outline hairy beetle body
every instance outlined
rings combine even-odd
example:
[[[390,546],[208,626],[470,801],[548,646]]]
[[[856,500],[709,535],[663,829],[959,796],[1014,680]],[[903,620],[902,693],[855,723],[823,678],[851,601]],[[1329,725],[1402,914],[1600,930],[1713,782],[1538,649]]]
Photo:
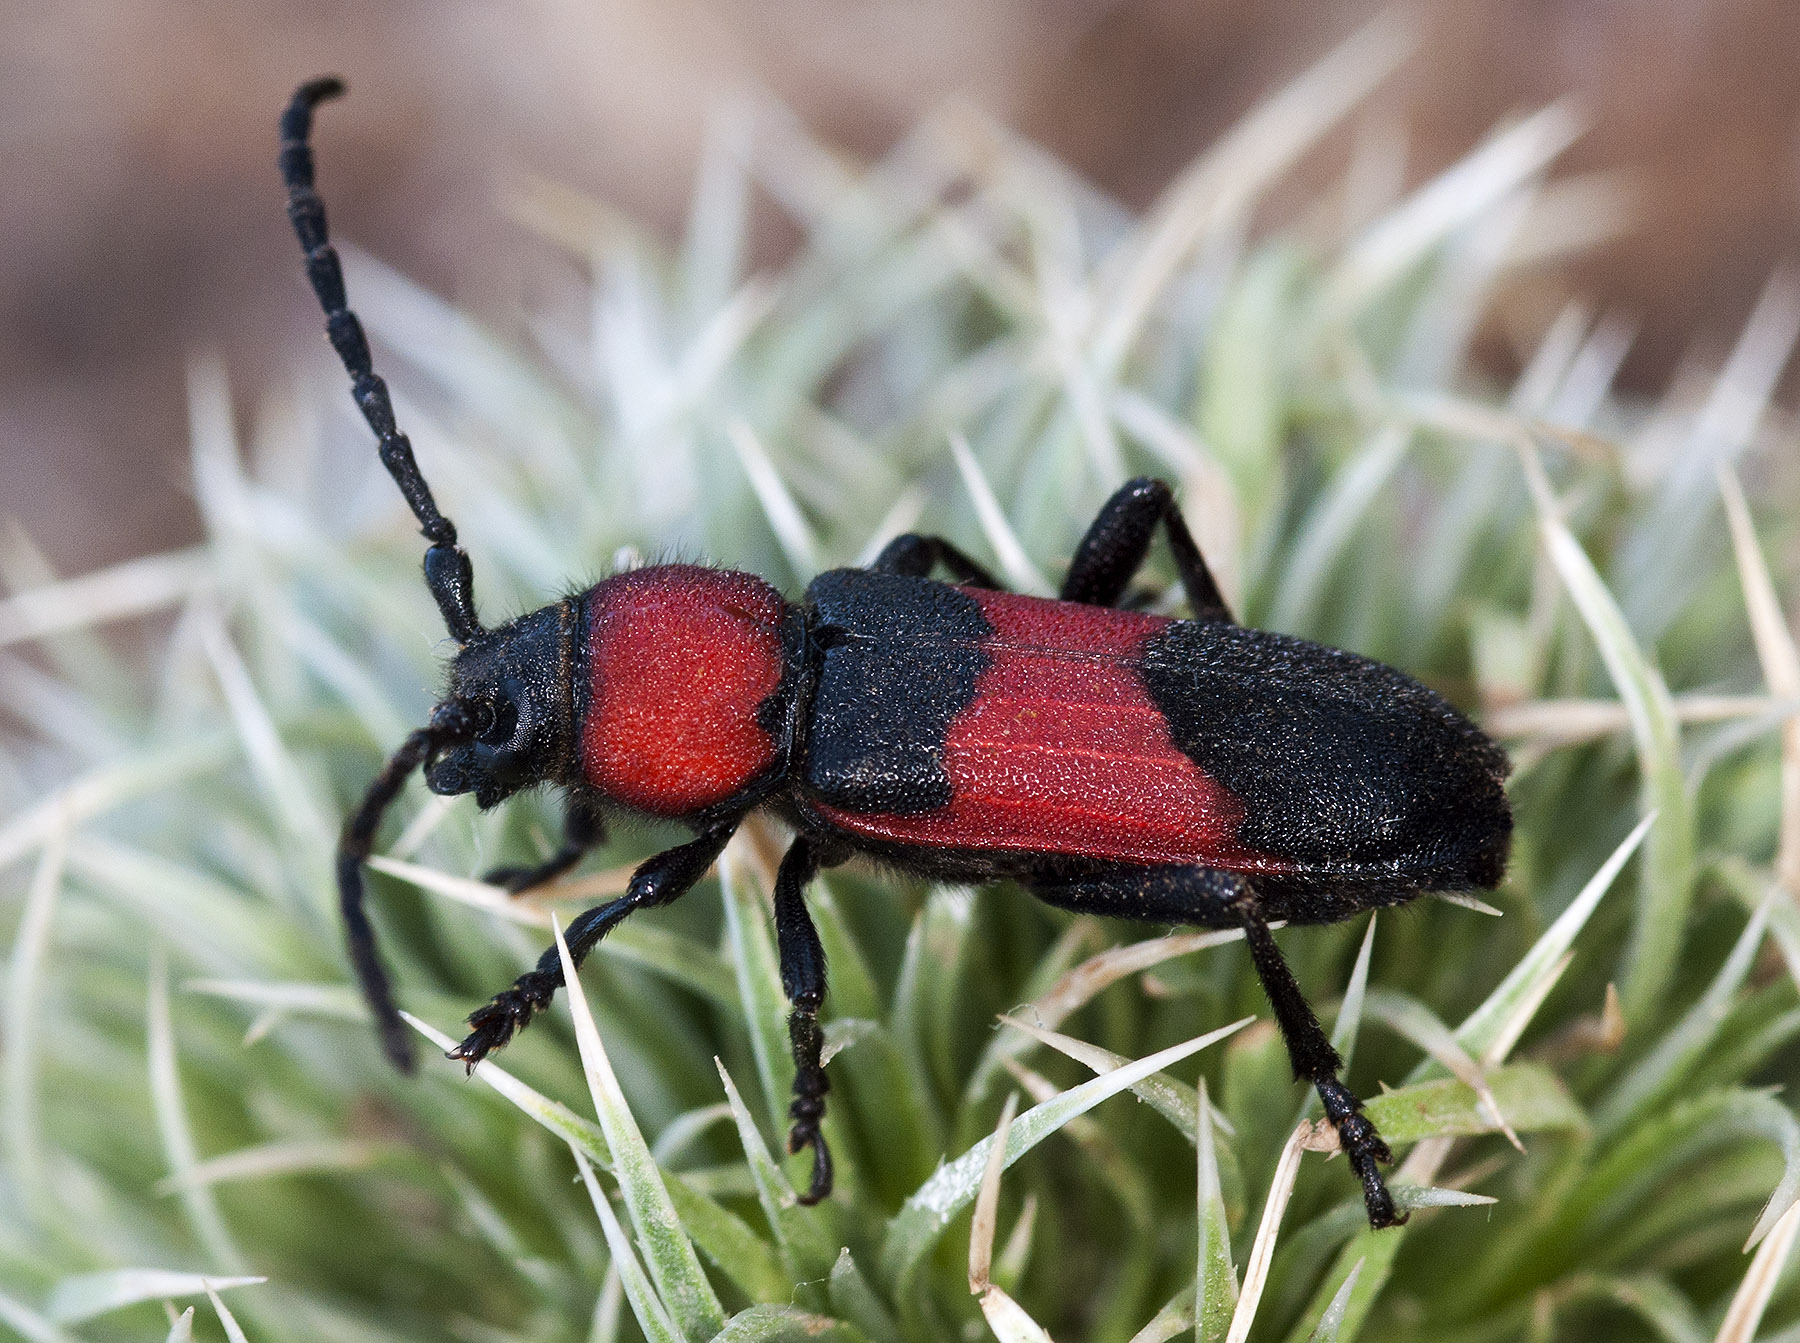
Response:
[[[563,844],[537,866],[491,872],[488,879],[520,891],[563,874],[605,837],[605,816],[618,809],[686,824],[695,837],[642,863],[624,894],[573,919],[565,940],[576,966],[626,916],[676,900],[701,879],[749,811],[767,805],[795,829],[772,895],[795,1067],[790,1149],[814,1149],[810,1203],[830,1192],[832,1163],[820,1129],[829,1088],[822,1062],[825,954],[803,897],[817,870],[861,854],[921,875],[976,881],[1010,877],[1061,909],[1160,923],[1241,928],[1298,1077],[1313,1085],[1360,1182],[1372,1226],[1402,1221],[1378,1167],[1392,1155],[1338,1074],[1341,1063],[1274,944],[1269,921],[1330,922],[1427,891],[1493,887],[1502,877],[1511,827],[1504,753],[1435,693],[1398,671],[1354,654],[1236,625],[1164,483],[1143,477],[1117,489],[1087,531],[1055,601],[1005,593],[982,567],[942,538],[907,534],[891,541],[869,568],[824,572],[793,605],[760,577],[690,564],[629,571],[490,631],[475,613],[472,566],[420,473],[347,297],[314,182],[309,136],[314,105],[342,91],[331,78],[301,86],[282,118],[280,164],[310,280],[381,456],[427,537],[424,577],[459,648],[444,698],[389,759],[343,827],[336,866],[351,958],[391,1060],[409,1070],[414,1056],[366,915],[361,871],[385,812],[416,768],[438,794],[472,793],[484,809],[536,783],[561,786],[568,800]],[[547,1006],[564,977],[557,948],[469,1018],[471,1033],[450,1055],[473,1067]],[[1160,530],[1195,616],[1181,621],[1119,609]]]

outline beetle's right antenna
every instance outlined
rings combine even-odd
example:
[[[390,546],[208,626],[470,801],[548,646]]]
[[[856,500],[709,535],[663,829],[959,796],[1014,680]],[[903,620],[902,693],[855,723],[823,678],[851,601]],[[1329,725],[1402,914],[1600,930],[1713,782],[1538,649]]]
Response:
[[[314,107],[345,92],[342,80],[326,76],[299,86],[281,118],[279,165],[287,191],[287,211],[303,251],[309,280],[324,310],[328,337],[351,379],[354,400],[379,441],[379,455],[431,543],[424,558],[425,580],[453,638],[466,645],[485,632],[476,614],[472,591],[472,568],[466,553],[458,546],[455,526],[441,514],[420,472],[409,440],[399,431],[386,383],[374,372],[368,342],[358,318],[348,308],[340,258],[329,240],[323,203],[314,187],[314,163],[309,141]]]

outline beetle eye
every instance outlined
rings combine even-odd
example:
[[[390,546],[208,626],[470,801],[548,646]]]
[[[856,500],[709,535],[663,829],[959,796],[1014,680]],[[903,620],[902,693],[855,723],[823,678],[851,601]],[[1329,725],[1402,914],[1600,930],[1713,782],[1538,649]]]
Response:
[[[488,723],[476,738],[481,744],[491,747],[503,747],[511,741],[517,727],[517,707],[509,697],[486,706]]]

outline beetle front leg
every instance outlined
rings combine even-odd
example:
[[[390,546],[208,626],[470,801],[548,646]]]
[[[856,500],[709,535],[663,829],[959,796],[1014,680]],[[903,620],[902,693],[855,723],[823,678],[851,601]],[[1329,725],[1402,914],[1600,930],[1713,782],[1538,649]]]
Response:
[[[502,866],[484,873],[483,880],[489,884],[503,887],[512,894],[518,895],[560,877],[577,865],[590,850],[606,840],[604,823],[583,798],[569,797],[565,810],[563,838],[556,852],[543,862],[530,866]]]
[[[829,1195],[833,1184],[833,1162],[820,1126],[824,1118],[829,1084],[822,1065],[823,1033],[818,1018],[826,990],[827,968],[822,944],[804,901],[804,890],[818,870],[821,862],[812,842],[800,837],[787,852],[779,868],[774,895],[775,922],[783,987],[791,1005],[788,1025],[795,1067],[794,1096],[789,1112],[793,1122],[787,1141],[790,1154],[811,1146],[815,1157],[809,1189],[798,1197],[802,1205],[814,1205]]]
[[[1058,596],[1063,600],[1110,607],[1118,603],[1144,562],[1157,525],[1163,524],[1181,582],[1197,618],[1230,621],[1230,612],[1175,503],[1171,489],[1164,481],[1142,476],[1126,483],[1109,498],[1080,543]]]
[[[634,872],[625,895],[583,913],[570,923],[564,935],[572,963],[576,968],[611,929],[636,910],[668,904],[690,890],[706,873],[736,828],[736,820],[647,860]],[[502,1047],[540,1011],[549,1005],[564,979],[559,949],[553,945],[544,952],[534,969],[518,977],[512,986],[467,1018],[472,1031],[447,1057],[465,1062],[470,1070],[493,1051]]]

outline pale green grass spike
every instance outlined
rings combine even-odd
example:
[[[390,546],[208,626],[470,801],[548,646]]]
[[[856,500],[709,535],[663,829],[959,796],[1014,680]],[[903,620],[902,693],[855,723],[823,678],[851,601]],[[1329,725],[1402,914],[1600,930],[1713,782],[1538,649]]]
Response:
[[[704,1343],[723,1327],[724,1311],[700,1264],[642,1134],[619,1087],[559,925],[553,929],[563,965],[566,994],[589,1087],[614,1163],[614,1170],[657,1294],[689,1343]]]
[[[1627,1021],[1641,1021],[1660,1004],[1672,975],[1691,900],[1693,850],[1692,811],[1679,759],[1680,733],[1667,685],[1647,660],[1611,593],[1563,520],[1533,439],[1520,437],[1518,445],[1547,554],[1593,638],[1614,685],[1630,716],[1641,776],[1642,810],[1657,817],[1641,870],[1639,902],[1632,937],[1626,949],[1620,990]]]
[[[215,1277],[191,1273],[147,1268],[128,1268],[63,1278],[52,1290],[45,1312],[49,1319],[60,1324],[78,1323],[145,1302],[196,1296],[265,1283],[267,1278],[252,1276]]]
[[[942,1168],[908,1200],[897,1216],[889,1222],[881,1252],[882,1269],[891,1284],[905,1278],[955,1215],[975,1199],[993,1140],[990,1136]],[[1014,1122],[1006,1149],[1006,1165],[1010,1165],[1067,1122],[1146,1077],[1234,1033],[1242,1022],[1158,1052],[1068,1091],[1024,1113]]]
[[[180,1198],[196,1235],[215,1264],[228,1273],[241,1274],[246,1262],[234,1243],[210,1188],[188,1182],[199,1160],[182,1093],[170,1007],[166,956],[159,947],[152,955],[146,1017],[150,1080],[157,1124],[171,1179],[180,1183]]]
[[[1232,1259],[1228,1218],[1220,1181],[1211,1105],[1206,1083],[1203,1077],[1196,1092],[1197,1208],[1197,1269],[1194,1292],[1194,1326],[1196,1343],[1222,1343],[1230,1329],[1239,1296],[1238,1280]]]

